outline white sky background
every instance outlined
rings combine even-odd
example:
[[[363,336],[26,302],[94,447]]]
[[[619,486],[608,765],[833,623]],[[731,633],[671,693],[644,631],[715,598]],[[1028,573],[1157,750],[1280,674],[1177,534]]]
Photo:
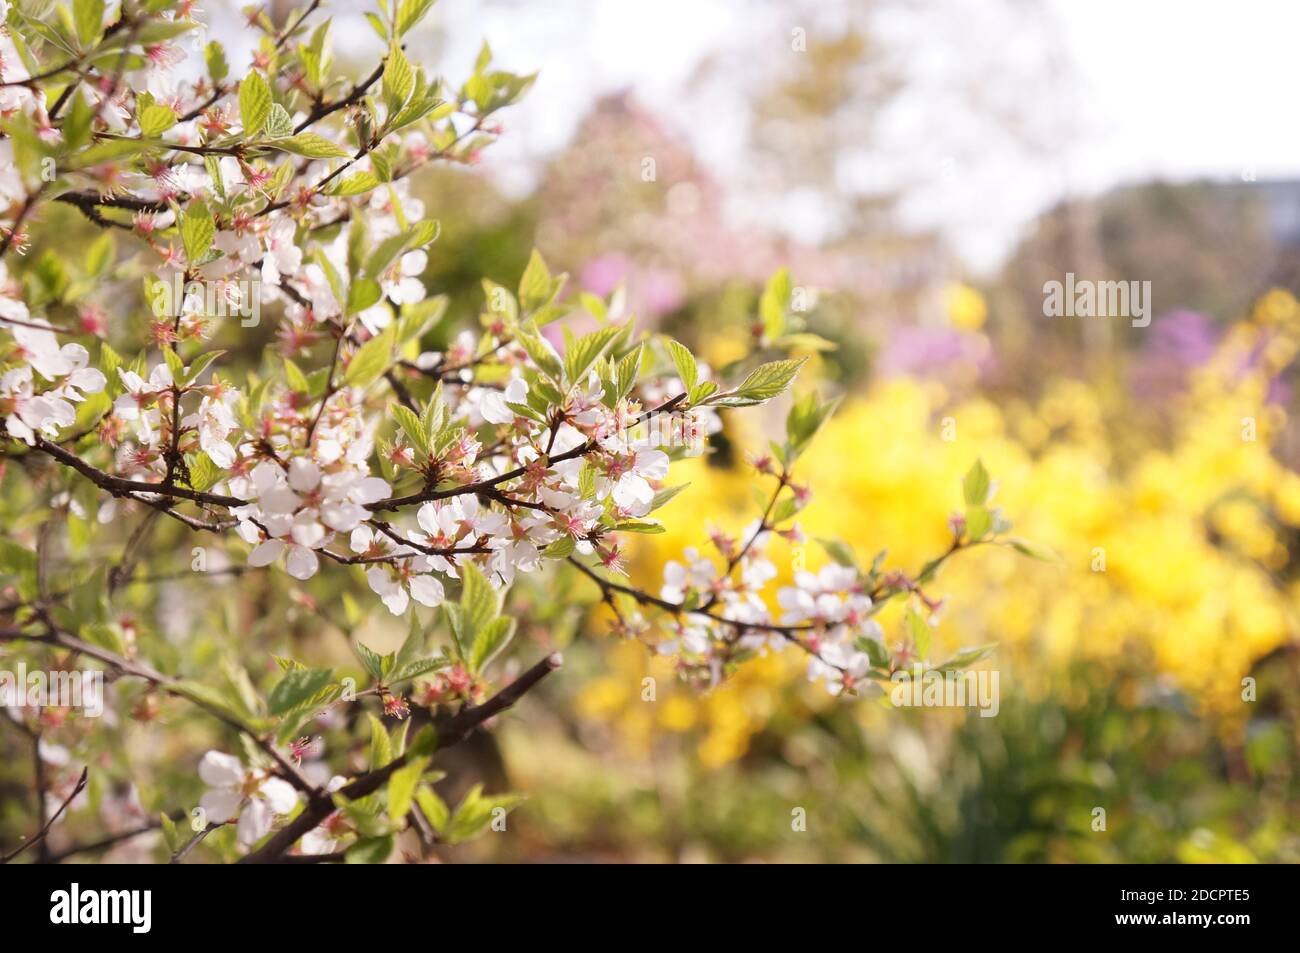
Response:
[[[1006,0],[998,3],[945,0],[904,3],[899,13],[881,19],[880,30],[909,50],[910,90],[880,122],[882,148],[842,157],[839,180],[846,192],[901,185],[909,189],[902,211],[904,226],[940,229],[974,270],[996,267],[1031,217],[1066,194],[1088,194],[1153,176],[1239,178],[1248,166],[1262,179],[1300,176],[1300,130],[1292,105],[1300,5],[1266,0]],[[508,134],[485,154],[484,169],[515,195],[532,188],[540,160],[564,148],[591,102],[601,94],[627,89],[690,141],[721,181],[734,184],[730,211],[738,225],[761,224],[813,243],[836,235],[836,209],[805,193],[756,196],[744,183],[751,168],[743,136],[746,92],[789,57],[791,27],[838,32],[853,0],[821,0],[805,15],[770,0],[441,0],[411,39],[411,54],[454,82],[468,74],[482,39],[490,41],[498,66],[520,73],[540,70],[539,80],[525,101],[504,114]],[[334,0],[338,54],[377,56],[380,42],[363,22],[344,11],[371,7]],[[994,114],[1015,114],[1030,144],[999,130]],[[719,56],[726,70],[699,84],[696,68],[709,56]],[[979,110],[960,91],[979,86]]]

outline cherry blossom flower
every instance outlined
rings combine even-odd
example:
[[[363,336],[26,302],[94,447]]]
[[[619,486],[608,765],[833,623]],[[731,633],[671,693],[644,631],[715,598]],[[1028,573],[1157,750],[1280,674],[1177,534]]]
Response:
[[[237,757],[210,749],[201,759],[198,769],[199,776],[210,788],[200,799],[200,806],[210,822],[219,823],[237,820],[237,839],[243,846],[251,846],[270,832],[276,817],[291,813],[298,802],[297,792],[288,782],[259,770],[247,769]]]

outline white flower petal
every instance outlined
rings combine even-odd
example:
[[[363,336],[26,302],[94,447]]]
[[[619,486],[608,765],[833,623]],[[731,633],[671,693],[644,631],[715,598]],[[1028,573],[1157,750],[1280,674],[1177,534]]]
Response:
[[[306,580],[315,575],[319,567],[319,559],[312,550],[301,546],[290,546],[286,566],[287,570],[291,576],[300,580]]]
[[[198,766],[198,773],[201,780],[212,787],[236,787],[242,783],[244,775],[244,767],[238,757],[211,749],[203,757]]]

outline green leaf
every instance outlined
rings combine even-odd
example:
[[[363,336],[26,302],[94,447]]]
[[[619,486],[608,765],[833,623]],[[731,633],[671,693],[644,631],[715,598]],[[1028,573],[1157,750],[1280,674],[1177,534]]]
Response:
[[[35,573],[37,567],[37,557],[35,552],[28,549],[12,539],[0,538],[0,573],[17,575],[29,572]]]
[[[764,337],[771,341],[781,336],[784,332],[787,312],[792,292],[791,281],[788,269],[781,268],[771,276],[760,299],[760,320],[763,327]]]
[[[285,358],[283,362],[286,375],[286,380],[292,392],[307,393],[310,389],[310,385],[306,376],[296,363],[289,358]]]
[[[498,615],[500,608],[500,597],[480,570],[472,563],[466,563],[461,570],[463,588],[459,605],[461,612],[461,628],[460,635],[463,645],[475,646],[479,635]],[[471,649],[472,654],[477,654],[477,650]]]
[[[617,524],[611,528],[615,531],[636,533],[641,534],[661,534],[667,531],[661,523],[642,521],[626,521]]]
[[[238,95],[243,133],[246,138],[252,138],[262,129],[270,115],[272,103],[272,94],[261,73],[253,70],[240,82]]]
[[[291,136],[293,132],[293,121],[287,110],[278,103],[273,103],[264,130],[265,135],[270,138],[282,138]]]
[[[197,381],[212,363],[226,352],[223,350],[212,350],[199,355],[185,370],[182,383],[187,384]]]
[[[450,660],[442,655],[415,660],[402,664],[396,664],[388,676],[387,684],[392,685],[427,674],[429,672],[443,668],[451,664]]]
[[[394,404],[391,411],[400,428],[414,448],[423,456],[427,456],[430,448],[429,437],[420,419],[415,413],[405,406],[400,404]]]
[[[988,534],[993,524],[993,516],[987,507],[983,505],[971,505],[966,508],[965,516],[967,537],[972,542],[980,541]]]
[[[222,470],[215,464],[207,453],[201,451],[191,455],[187,455],[186,460],[189,476],[188,483],[192,489],[203,492],[212,488],[222,477]]]
[[[184,382],[184,365],[182,360],[173,348],[168,347],[163,350],[164,359],[173,380],[179,385]]]
[[[184,841],[174,822],[168,814],[164,812],[159,815],[163,838],[169,852],[174,855],[184,846]]]
[[[104,0],[74,0],[73,13],[77,37],[82,48],[88,49],[94,45],[102,33],[105,4]]]
[[[848,545],[839,540],[818,538],[818,541],[836,563],[842,566],[858,569],[857,561],[853,551]]]
[[[980,647],[962,650],[936,668],[942,671],[952,671],[968,667],[978,662],[991,654],[996,649],[996,644],[991,644]]]
[[[423,773],[429,762],[428,757],[420,757],[412,760],[401,768],[397,769],[390,777],[388,785],[388,814],[393,824],[400,824],[411,809],[416,791]]]
[[[268,712],[273,715],[281,715],[303,702],[313,697],[322,689],[331,682],[333,675],[332,670],[327,668],[289,670],[280,681],[272,689],[268,698]]]
[[[165,105],[155,103],[146,107],[141,113],[138,119],[141,136],[145,138],[156,138],[176,124],[177,120],[177,115],[171,108]]]
[[[889,652],[881,642],[877,639],[860,636],[855,640],[855,644],[858,649],[868,655],[871,666],[879,669],[888,670],[891,662]]]
[[[507,812],[523,800],[520,795],[507,794],[483,797],[481,784],[476,784],[466,795],[446,825],[445,838],[449,844],[457,844],[474,838],[487,829],[497,815],[498,809]]]
[[[543,551],[543,555],[548,558],[565,558],[573,553],[576,547],[576,542],[571,536],[565,535],[556,540],[547,546]]]
[[[499,617],[491,620],[479,630],[474,639],[471,649],[469,661],[469,669],[474,672],[482,671],[507,645],[515,633],[515,619],[508,617]]]
[[[326,190],[331,196],[348,197],[366,193],[381,185],[380,181],[372,171],[360,171],[334,181]]]
[[[565,378],[570,385],[578,384],[584,375],[623,329],[618,326],[608,326],[577,339],[567,341],[565,356]]]
[[[181,236],[188,260],[192,265],[204,258],[211,247],[216,233],[215,221],[212,214],[205,203],[200,200],[191,203],[180,223]]]
[[[347,314],[355,314],[366,310],[379,302],[383,295],[382,288],[377,280],[367,277],[357,277],[349,287],[347,303]]]
[[[534,311],[550,303],[554,298],[557,291],[549,270],[544,260],[537,250],[533,249],[529,261],[521,278],[518,291],[518,297],[521,307],[526,313]]]
[[[358,642],[354,645],[356,653],[365,668],[376,681],[381,681],[386,673],[385,657],[379,655],[365,645]]]
[[[229,75],[229,68],[223,44],[216,41],[210,41],[205,48],[205,61],[209,76],[215,83],[219,83]]]
[[[1015,537],[1005,541],[1021,554],[1045,562],[1058,563],[1062,561],[1060,556],[1050,548],[1019,537]]]
[[[965,503],[969,506],[982,506],[988,501],[991,483],[989,475],[983,464],[981,459],[977,459],[963,479],[963,492]]]
[[[348,151],[338,144],[317,133],[304,132],[287,138],[281,138],[267,141],[266,145],[274,149],[314,159],[345,158],[349,155]]]
[[[394,20],[394,31],[397,36],[402,36],[418,23],[424,17],[434,4],[435,0],[400,0]]]
[[[640,374],[645,348],[644,343],[639,343],[627,354],[617,362],[614,372],[614,380],[616,392],[614,396],[615,402],[627,396],[630,392]]]
[[[562,372],[563,368],[560,358],[549,342],[536,332],[535,328],[521,326],[516,336],[518,342],[537,366],[553,379],[558,379]]]
[[[906,613],[906,622],[909,635],[919,656],[924,659],[929,655],[932,636],[932,629],[923,616],[913,606],[909,606]]]
[[[838,399],[823,404],[816,392],[810,392],[803,397],[793,402],[786,421],[787,441],[791,454],[796,456],[805,449],[817,432],[839,405]]]
[[[435,830],[441,833],[446,826],[450,816],[450,810],[440,796],[428,786],[421,786],[417,791],[415,797],[417,805]]]
[[[784,360],[765,363],[754,369],[734,392],[724,394],[712,399],[706,403],[729,407],[750,406],[763,403],[774,398],[782,393],[790,386],[806,358],[795,360]]]
[[[695,358],[689,349],[674,339],[670,338],[666,341],[667,348],[685,390],[689,392],[695,387],[698,379],[698,366]]]
[[[395,837],[391,835],[361,839],[346,850],[345,857],[345,862],[349,864],[380,864],[386,861],[391,854],[395,844]]]
[[[648,512],[653,512],[663,506],[689,486],[689,482],[674,487],[666,488],[655,493],[650,505]]]
[[[390,120],[398,114],[409,99],[415,87],[415,72],[398,44],[393,43],[386,58],[382,80],[383,95]]]
[[[344,374],[344,381],[347,385],[364,389],[383,375],[390,363],[392,343],[395,333],[395,325],[390,324],[383,332],[364,344],[351,359]]]
[[[204,684],[190,680],[186,680],[177,683],[173,686],[175,693],[209,710],[219,712],[237,724],[247,726],[248,713],[224,694]]]
[[[371,730],[370,765],[370,770],[377,770],[384,767],[392,761],[393,756],[391,738],[378,717],[368,711],[367,715]]]

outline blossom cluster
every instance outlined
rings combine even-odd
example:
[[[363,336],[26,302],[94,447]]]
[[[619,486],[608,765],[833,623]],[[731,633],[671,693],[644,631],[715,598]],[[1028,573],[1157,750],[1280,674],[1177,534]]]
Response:
[[[412,810],[451,841],[477,833],[503,798],[472,791],[452,814],[425,776],[433,752],[466,736],[561,664],[554,654],[519,672],[513,660],[491,669],[516,634],[505,597],[519,578],[562,567],[591,579],[630,633],[644,630],[641,609],[663,610],[684,675],[714,684],[748,654],[797,645],[832,692],[855,693],[892,663],[873,615],[883,600],[904,592],[923,603],[922,580],[883,580],[850,564],[795,576],[770,605],[764,589],[780,575],[763,553],[770,535],[799,536],[789,522],[809,498],[790,467],[833,408],[809,391],[792,406],[785,442],[757,467],[779,484],[760,520],[742,540],[714,538],[724,569],[694,553],[671,566],[658,597],[623,583],[628,535],[663,532],[655,512],[680,489],[668,481],[674,460],[701,453],[729,410],[768,404],[789,390],[803,363],[776,333],[735,365],[716,373],[676,339],[639,330],[617,290],[606,297],[571,290],[535,251],[514,289],[484,280],[482,313],[456,316],[422,278],[440,233],[411,177],[430,162],[471,162],[501,131],[494,114],[518,100],[533,80],[494,68],[487,46],[459,89],[408,61],[403,36],[429,11],[430,0],[383,2],[371,21],[387,48],[377,69],[355,82],[333,75],[329,20],[309,24],[316,2],[278,26],[256,9],[248,16],[262,36],[238,82],[219,43],[203,46],[203,66],[188,62],[200,24],[191,0],[145,5],[81,3],[55,26],[39,25],[29,3],[0,6],[0,443],[79,523],[92,506],[106,538],[118,513],[146,516],[102,581],[109,596],[130,577],[161,517],[218,540],[221,559],[240,572],[283,567],[301,606],[318,605],[304,583],[326,573],[363,576],[375,602],[412,625],[401,651],[383,655],[354,644],[368,688],[347,693],[333,671],[277,656],[281,677],[263,694],[245,670],[227,672],[223,689],[166,675],[146,664],[129,613],[112,618],[93,590],[50,592],[47,547],[8,546],[0,572],[17,577],[3,638],[85,656],[150,686],[131,711],[140,722],[157,718],[160,694],[187,699],[241,738],[244,757],[212,749],[197,763],[204,823],[186,843],[167,812],[161,829],[175,858],[227,824],[249,858],[274,859],[291,850],[383,859]],[[339,730],[337,707],[373,699],[369,772],[349,780],[313,757],[312,730]],[[81,257],[42,250],[36,226],[56,203],[102,232]],[[775,328],[791,310],[793,289],[782,271],[763,293],[763,320]],[[49,791],[51,824],[80,797],[86,776],[62,772]],[[1001,531],[986,508],[987,482],[968,495],[967,539]],[[258,325],[263,304],[278,322],[258,365],[250,367],[243,332]],[[418,606],[438,609],[451,638],[431,653]],[[407,742],[410,695],[427,724]]]

